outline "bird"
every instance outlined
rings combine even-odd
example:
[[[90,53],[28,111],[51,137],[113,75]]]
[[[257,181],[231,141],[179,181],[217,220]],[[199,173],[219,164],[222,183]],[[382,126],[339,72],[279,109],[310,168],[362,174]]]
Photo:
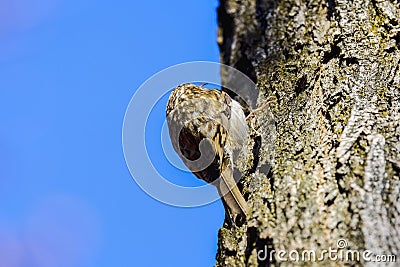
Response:
[[[224,92],[216,89],[209,89],[189,83],[185,83],[177,86],[170,94],[166,109],[167,123],[172,146],[189,170],[198,178],[216,186],[231,223],[241,222],[248,216],[249,210],[246,202],[238,187],[233,174],[234,164],[247,140],[249,133],[245,115],[241,105]]]

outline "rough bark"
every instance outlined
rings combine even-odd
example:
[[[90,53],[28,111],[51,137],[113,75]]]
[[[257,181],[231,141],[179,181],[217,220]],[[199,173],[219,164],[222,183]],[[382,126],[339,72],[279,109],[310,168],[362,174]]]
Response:
[[[315,250],[318,256],[322,250],[337,249],[339,240],[344,239],[348,244],[341,251],[357,250],[361,253],[368,249],[375,255],[395,255],[400,262],[400,101],[400,24],[400,4],[396,1],[360,0],[349,1],[335,0],[320,1],[280,0],[221,0],[219,10],[219,42],[221,53],[221,62],[239,69],[255,81],[260,91],[258,105],[268,98],[268,107],[255,115],[252,121],[252,136],[247,148],[249,153],[243,156],[239,168],[244,176],[241,184],[252,213],[245,224],[231,228],[226,223],[219,233],[219,247],[216,266],[311,266],[379,266],[380,263],[362,260],[331,260],[325,256],[323,261],[282,261],[257,257],[264,249],[291,251]],[[385,263],[381,266],[397,265]]]

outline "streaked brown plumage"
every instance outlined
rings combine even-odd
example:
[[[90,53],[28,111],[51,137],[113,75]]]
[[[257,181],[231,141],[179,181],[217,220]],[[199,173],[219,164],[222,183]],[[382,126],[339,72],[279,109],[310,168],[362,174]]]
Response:
[[[238,215],[245,218],[248,213],[247,205],[235,182],[233,175],[233,164],[248,137],[248,129],[244,113],[239,103],[229,97],[225,92],[207,89],[191,84],[181,84],[174,89],[169,98],[166,111],[169,131],[173,147],[186,165],[198,178],[215,185],[232,220],[235,221]]]

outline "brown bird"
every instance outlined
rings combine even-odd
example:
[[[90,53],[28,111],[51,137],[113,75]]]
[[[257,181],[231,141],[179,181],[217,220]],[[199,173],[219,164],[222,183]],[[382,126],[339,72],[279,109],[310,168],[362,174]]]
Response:
[[[247,139],[249,130],[246,121],[245,115],[240,104],[223,91],[206,89],[192,84],[183,84],[176,87],[172,92],[169,98],[166,111],[169,133],[173,147],[187,167],[199,178],[216,186],[230,217],[231,222],[235,222],[239,218],[245,218],[248,213],[247,204],[236,184],[233,174],[234,163]]]

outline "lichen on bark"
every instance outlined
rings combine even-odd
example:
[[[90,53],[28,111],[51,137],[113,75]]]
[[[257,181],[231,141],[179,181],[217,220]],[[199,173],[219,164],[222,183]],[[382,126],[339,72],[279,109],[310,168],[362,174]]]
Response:
[[[314,250],[318,253],[327,248],[337,249],[339,239],[347,242],[343,251],[357,250],[361,253],[368,250],[377,255],[385,254],[400,257],[400,98],[400,70],[398,65],[400,58],[400,7],[398,1],[358,0],[353,1],[331,0],[326,1],[272,0],[222,0],[218,9],[219,23],[219,42],[221,53],[221,62],[239,69],[254,81],[260,91],[258,105],[268,98],[268,108],[256,114],[250,122],[252,131],[248,146],[249,153],[243,157],[241,169],[243,176],[241,185],[252,212],[245,224],[231,228],[225,225],[220,231],[216,266],[268,266],[273,265],[376,266],[377,262],[368,262],[363,259],[350,261],[340,260],[333,261],[326,257],[321,261],[279,261],[259,258],[263,250],[297,251]]]

